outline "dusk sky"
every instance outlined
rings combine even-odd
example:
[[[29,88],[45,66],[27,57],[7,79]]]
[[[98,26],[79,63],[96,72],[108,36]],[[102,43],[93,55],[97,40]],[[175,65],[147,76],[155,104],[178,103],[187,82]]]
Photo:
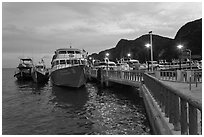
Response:
[[[38,62],[40,58],[45,57],[46,64],[50,64],[51,59],[54,52],[57,48],[63,48],[71,46],[74,48],[85,49],[90,54],[96,52],[96,53],[106,49],[115,47],[117,43],[120,39],[135,39],[147,33],[152,30],[154,35],[155,34],[171,38],[174,38],[179,28],[188,22],[202,18],[202,2],[186,3],[187,2],[177,3],[179,2],[171,3],[156,3],[144,2],[146,3],[136,2],[129,3],[121,2],[115,2],[111,3],[107,2],[93,3],[73,3],[69,2],[63,3],[47,3],[49,2],[41,3],[14,3],[4,2],[2,5],[2,52],[2,67],[10,67],[14,68],[18,65],[19,61],[18,57],[25,56],[33,57],[34,62]]]

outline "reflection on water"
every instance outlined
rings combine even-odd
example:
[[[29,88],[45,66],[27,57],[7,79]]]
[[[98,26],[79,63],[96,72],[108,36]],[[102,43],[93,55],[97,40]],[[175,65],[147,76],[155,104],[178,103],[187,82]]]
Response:
[[[87,115],[88,119],[94,123],[93,126],[94,131],[95,129],[95,134],[150,134],[150,128],[149,128],[146,116],[144,114],[144,107],[140,103],[138,104],[141,100],[133,95],[133,93],[131,93],[131,89],[127,89],[127,87],[121,87],[113,89],[99,89],[96,87],[89,87],[89,99],[86,105],[87,110]],[[129,91],[129,93],[125,93],[125,91]]]
[[[86,89],[86,87],[76,88],[63,87],[53,86],[52,89],[52,93],[53,97],[52,102],[56,102],[59,106],[60,104],[62,105],[66,105],[64,104],[70,105],[76,107],[80,107],[82,108],[88,99],[88,93]]]
[[[22,81],[16,80],[15,82],[17,90],[20,92],[26,93],[30,93],[29,92],[33,94],[41,94],[49,84],[48,82],[44,83],[36,83],[30,80],[31,81]]]
[[[92,122],[89,121],[85,115],[86,108],[84,108],[85,105],[88,99],[88,95],[87,88],[85,87],[77,88],[79,89],[73,88],[63,87],[53,86],[52,89],[52,97],[50,100],[54,105],[53,113],[57,112],[58,114],[60,113],[64,113],[61,115],[64,115],[63,120],[63,122],[66,121],[62,126],[65,127],[66,130],[61,132],[60,134],[91,134],[91,130]]]
[[[54,135],[61,134],[66,135],[75,134],[79,135],[84,134],[97,134],[101,135],[112,134],[151,134],[149,125],[141,98],[139,98],[135,89],[126,87],[116,86],[112,88],[105,89],[93,83],[88,83],[83,87],[78,89],[74,88],[61,87],[53,86],[50,82],[43,84],[37,84],[31,81],[18,81],[12,77],[13,75],[10,70],[3,71],[2,94],[2,134],[16,135]]]

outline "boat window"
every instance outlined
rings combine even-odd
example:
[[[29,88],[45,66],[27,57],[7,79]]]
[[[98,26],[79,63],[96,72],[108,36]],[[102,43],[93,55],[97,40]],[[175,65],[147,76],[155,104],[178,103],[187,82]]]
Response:
[[[67,64],[72,64],[71,61],[72,60],[66,60]]]
[[[80,54],[82,52],[78,51],[75,51],[75,54]]]
[[[43,69],[43,66],[36,66],[36,68]]]
[[[25,64],[31,64],[31,61],[25,60],[22,62]]]
[[[81,60],[82,64],[85,65],[85,61],[83,60]]]
[[[74,51],[67,51],[68,54],[74,54]]]
[[[66,54],[66,51],[60,51],[57,53],[62,54]]]
[[[108,64],[101,62],[103,63],[98,64],[101,65],[106,65]]]
[[[73,60],[73,64],[79,64],[79,61],[77,60]]]
[[[109,66],[115,66],[115,64],[109,64]]]
[[[66,64],[66,61],[64,60],[60,60],[60,64]]]
[[[59,65],[59,61],[58,60],[54,63],[57,63],[54,65]]]
[[[80,60],[77,61],[79,62],[77,63],[82,64],[82,61]]]

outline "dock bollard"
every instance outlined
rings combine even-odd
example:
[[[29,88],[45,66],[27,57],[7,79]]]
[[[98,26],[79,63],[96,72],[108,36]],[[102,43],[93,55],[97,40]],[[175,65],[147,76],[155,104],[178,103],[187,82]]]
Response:
[[[97,71],[97,79],[100,83],[102,87],[103,85],[103,76],[102,71],[103,71],[100,67]]]

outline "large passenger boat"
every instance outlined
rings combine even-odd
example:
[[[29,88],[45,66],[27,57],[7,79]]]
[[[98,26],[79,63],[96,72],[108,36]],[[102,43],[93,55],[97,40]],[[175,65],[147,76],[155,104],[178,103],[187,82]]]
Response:
[[[76,88],[80,87],[86,83],[86,76],[85,72],[87,63],[87,52],[83,50],[76,49],[69,47],[71,48],[65,48],[57,49],[55,52],[55,54],[52,59],[51,64],[52,65],[50,74],[51,80],[51,81],[54,85],[61,86],[76,87]]]
[[[14,77],[15,77],[19,80],[30,80],[32,79],[31,72],[32,74],[33,62],[31,58],[20,58],[20,62],[17,68],[19,70],[15,71]]]

